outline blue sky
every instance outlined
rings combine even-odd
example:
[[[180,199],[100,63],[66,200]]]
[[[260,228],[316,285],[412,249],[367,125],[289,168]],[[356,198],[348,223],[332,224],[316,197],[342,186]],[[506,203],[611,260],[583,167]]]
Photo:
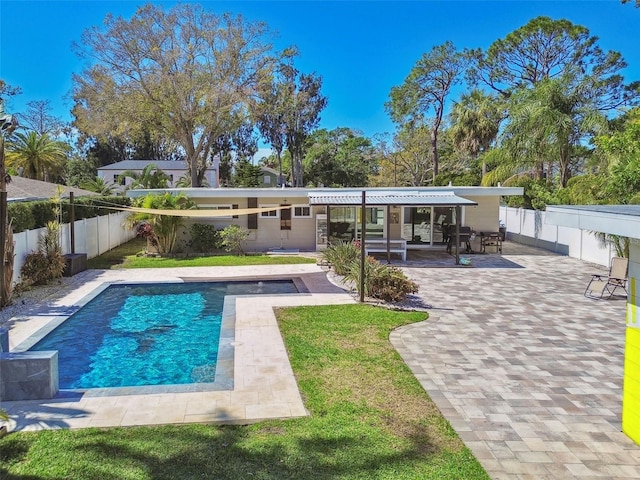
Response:
[[[296,45],[301,54],[296,64],[302,72],[315,72],[323,77],[323,92],[328,98],[328,106],[322,114],[321,126],[325,128],[348,127],[358,129],[368,136],[393,131],[394,127],[384,109],[391,87],[401,84],[419,56],[450,39],[459,48],[485,48],[538,15],[546,15],[556,19],[565,18],[576,24],[585,26],[598,37],[602,49],[620,51],[630,66],[624,73],[627,81],[640,80],[640,10],[615,0],[497,1],[278,1],[199,1],[211,11],[239,13],[251,20],[262,20],[278,33],[276,47]],[[55,114],[70,121],[71,73],[80,71],[81,65],[69,46],[79,40],[84,29],[100,24],[108,12],[129,18],[143,2],[121,1],[57,1],[1,0],[0,5],[0,77],[13,86],[22,87],[22,94],[12,99],[7,108],[8,113],[19,113],[30,100],[50,100]],[[170,6],[174,2],[156,2]]]

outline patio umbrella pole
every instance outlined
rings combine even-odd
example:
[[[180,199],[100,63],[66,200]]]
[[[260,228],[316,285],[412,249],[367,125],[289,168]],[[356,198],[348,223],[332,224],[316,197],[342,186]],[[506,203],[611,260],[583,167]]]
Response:
[[[363,189],[362,193],[361,216],[361,244],[360,242],[361,250],[360,277],[360,303],[364,303],[365,269],[365,259],[366,223],[366,193]]]

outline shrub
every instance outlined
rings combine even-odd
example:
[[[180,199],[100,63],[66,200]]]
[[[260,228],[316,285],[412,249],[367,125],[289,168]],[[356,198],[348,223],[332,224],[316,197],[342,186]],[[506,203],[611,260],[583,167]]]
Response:
[[[405,300],[408,294],[418,292],[418,285],[414,282],[407,278],[405,274],[397,267],[382,265],[383,268],[379,268],[374,271],[373,277],[369,279],[370,287],[370,295],[375,298],[388,302],[400,302]]]
[[[190,230],[190,239],[187,243],[187,247],[198,253],[208,253],[222,248],[222,239],[220,233],[214,225],[196,223],[191,225]]]
[[[8,218],[12,221],[14,232],[20,232],[32,229],[35,227],[35,221],[30,203],[24,202],[12,202],[7,205]]]
[[[8,215],[9,219],[13,219],[14,233],[18,233],[27,230],[45,227],[48,222],[56,219],[55,209],[57,205],[49,201],[31,201],[29,202],[12,202],[8,204]],[[131,199],[126,197],[118,197],[106,196],[104,197],[80,197],[74,199],[75,208],[74,215],[76,220],[110,214],[117,212],[109,208],[104,208],[104,205],[126,207],[131,204]],[[60,201],[62,222],[67,223],[69,219],[69,205],[67,199]]]
[[[40,228],[46,226],[48,222],[56,220],[56,214],[54,210],[55,205],[50,201],[37,201],[32,203],[32,212],[34,220],[35,228]]]
[[[38,251],[32,252],[27,255],[21,270],[22,281],[26,285],[38,285],[45,284],[51,280],[62,276],[65,268],[66,262],[60,248],[58,239],[59,227],[58,222],[48,222],[46,231],[39,237],[39,247]]]
[[[388,302],[399,302],[404,301],[409,293],[417,293],[419,285],[407,278],[401,269],[381,263],[371,257],[367,257],[365,263],[365,269],[364,296],[374,298]],[[352,261],[345,278],[353,282],[359,294],[361,293],[361,266],[359,261]]]
[[[244,245],[249,235],[249,231],[236,225],[229,225],[220,231],[221,243],[225,251],[235,253],[239,255],[244,255]]]
[[[65,265],[65,258],[58,252],[54,253],[48,256],[41,251],[34,251],[27,255],[21,270],[22,279],[22,283],[28,286],[33,285],[42,285],[47,283],[52,279],[61,277],[64,271]]]
[[[323,260],[332,265],[336,274],[341,275],[345,275],[350,271],[352,262],[359,260],[360,256],[360,246],[359,242],[347,242],[339,241],[328,246],[321,254]]]
[[[147,240],[148,244],[149,244],[155,248],[157,248],[158,244],[157,239],[154,233],[152,225],[147,222],[143,222],[136,225],[136,236],[143,239]]]

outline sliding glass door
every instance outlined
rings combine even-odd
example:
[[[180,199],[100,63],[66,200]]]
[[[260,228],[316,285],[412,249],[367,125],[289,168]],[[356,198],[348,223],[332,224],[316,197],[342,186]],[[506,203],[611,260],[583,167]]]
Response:
[[[416,245],[442,245],[447,243],[449,234],[450,226],[455,224],[455,208],[449,207],[439,207],[405,207],[403,215],[403,237],[409,244]]]

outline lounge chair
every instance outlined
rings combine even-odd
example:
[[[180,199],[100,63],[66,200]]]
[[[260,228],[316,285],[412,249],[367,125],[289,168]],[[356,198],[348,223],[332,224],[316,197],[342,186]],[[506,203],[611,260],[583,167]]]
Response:
[[[611,266],[608,275],[593,274],[591,279],[584,293],[584,297],[599,299],[608,298],[612,297],[616,289],[621,288],[627,294],[626,286],[628,266],[628,258],[613,257],[611,261]]]

